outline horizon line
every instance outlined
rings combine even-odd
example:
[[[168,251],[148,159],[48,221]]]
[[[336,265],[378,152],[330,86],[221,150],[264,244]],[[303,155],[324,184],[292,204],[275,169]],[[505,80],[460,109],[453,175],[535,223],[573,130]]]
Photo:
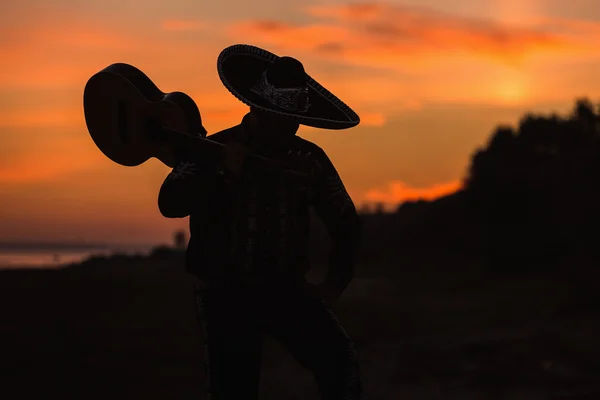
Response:
[[[43,249],[54,249],[58,250],[63,249],[79,249],[102,250],[109,250],[127,248],[150,247],[163,246],[167,246],[170,244],[161,242],[149,243],[115,243],[101,242],[49,241],[43,241],[39,240],[33,241],[21,240],[23,241],[16,240],[12,241],[7,240],[3,241],[0,241],[0,250],[20,250]]]

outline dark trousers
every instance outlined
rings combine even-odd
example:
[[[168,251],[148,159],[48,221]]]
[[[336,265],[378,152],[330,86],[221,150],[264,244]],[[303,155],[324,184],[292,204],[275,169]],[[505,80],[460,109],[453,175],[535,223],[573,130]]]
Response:
[[[216,400],[257,400],[261,366],[262,340],[265,335],[270,335],[283,344],[300,364],[312,372],[323,400],[359,399],[362,391],[356,356],[353,344],[335,316],[321,301],[309,297],[292,288],[246,287],[237,286],[228,288],[196,289],[196,301],[198,316],[203,328],[209,398]]]

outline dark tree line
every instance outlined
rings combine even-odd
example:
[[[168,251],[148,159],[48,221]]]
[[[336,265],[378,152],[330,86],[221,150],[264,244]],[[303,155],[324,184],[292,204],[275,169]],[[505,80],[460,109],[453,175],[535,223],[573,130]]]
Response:
[[[485,147],[480,149],[474,154],[465,182],[468,204],[466,208],[469,219],[482,223],[492,251],[500,258],[528,257],[533,260],[559,259],[563,255],[576,251],[595,256],[600,236],[598,232],[600,217],[600,107],[594,106],[588,99],[579,99],[571,112],[566,118],[555,114],[549,116],[528,114],[521,120],[517,129],[505,126],[498,127]]]

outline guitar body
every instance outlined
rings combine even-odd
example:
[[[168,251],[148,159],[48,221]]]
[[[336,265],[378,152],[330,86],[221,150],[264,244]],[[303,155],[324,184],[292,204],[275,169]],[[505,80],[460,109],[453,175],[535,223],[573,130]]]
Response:
[[[89,79],[84,90],[84,111],[87,128],[94,142],[103,154],[116,163],[126,166],[138,166],[153,156],[172,168],[175,164],[172,142],[156,140],[151,134],[163,127],[194,136],[206,137],[206,131],[203,126],[199,110],[194,101],[188,96],[181,92],[164,93],[140,70],[128,64],[117,63],[104,68]]]

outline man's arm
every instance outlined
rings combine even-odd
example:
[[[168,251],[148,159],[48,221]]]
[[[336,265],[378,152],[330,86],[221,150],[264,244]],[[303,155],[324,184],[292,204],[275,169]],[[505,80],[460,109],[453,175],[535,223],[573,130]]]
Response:
[[[325,225],[329,233],[332,246],[329,259],[329,267],[325,284],[336,289],[341,293],[351,281],[354,275],[354,268],[360,243],[361,231],[361,222],[354,205],[343,184],[334,166],[324,151],[318,147],[315,160],[316,164],[315,181],[313,189],[313,203],[317,214]]]
[[[178,149],[176,154],[179,161],[163,182],[158,195],[158,207],[163,216],[169,218],[182,218],[188,216],[194,208],[202,207],[207,194],[214,190],[217,180],[223,177],[228,171],[224,171],[221,152],[196,156],[188,153],[183,149]]]

